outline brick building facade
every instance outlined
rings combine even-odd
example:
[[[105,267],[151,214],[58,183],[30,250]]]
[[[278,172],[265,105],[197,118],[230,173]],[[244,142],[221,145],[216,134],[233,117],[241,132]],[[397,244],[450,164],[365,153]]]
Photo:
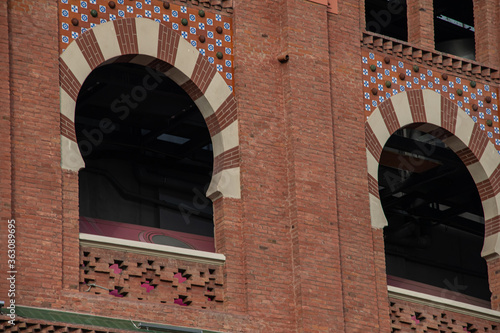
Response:
[[[275,0],[251,1],[227,0],[46,0],[42,1],[0,0],[0,100],[0,199],[1,209],[0,276],[15,276],[14,293],[12,280],[0,279],[0,300],[5,302],[0,330],[7,332],[69,331],[96,332],[138,331],[207,332],[500,332],[500,186],[499,57],[498,5],[489,0],[471,0],[473,24],[437,8],[433,1]],[[479,205],[448,214],[473,199],[450,196],[462,178],[438,174],[448,182],[427,189],[419,187],[385,194],[387,175],[397,175],[398,188],[405,180],[446,164],[435,151],[458,158],[450,165],[464,165],[472,183],[460,191],[477,193]],[[449,23],[474,33],[473,59],[452,51],[445,53],[434,27]],[[385,145],[396,137],[420,150]],[[388,211],[390,204],[402,206],[401,196],[411,197],[411,206]],[[435,196],[443,186],[450,187],[446,203]],[[15,300],[15,325],[9,324],[9,304]],[[458,232],[457,242],[438,236],[450,230]],[[166,104],[166,118],[149,104]],[[422,257],[435,246],[445,254]],[[477,253],[464,244],[481,243]],[[408,250],[407,238],[421,243]],[[164,227],[171,221],[183,221],[182,226]],[[208,223],[211,231],[191,231]],[[173,170],[170,175],[161,173],[164,165]],[[404,30],[407,38],[390,36]],[[176,198],[175,185],[184,193]],[[422,253],[417,265],[412,259]]]

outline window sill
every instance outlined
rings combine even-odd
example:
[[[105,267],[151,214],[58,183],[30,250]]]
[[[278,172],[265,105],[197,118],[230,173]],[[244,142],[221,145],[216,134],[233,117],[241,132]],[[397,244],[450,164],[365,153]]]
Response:
[[[80,233],[80,245],[88,246],[98,248],[135,253],[139,254],[170,258],[208,264],[223,265],[226,259],[223,254],[213,253],[202,251],[155,244],[109,237]]]
[[[429,306],[443,310],[446,310],[461,314],[496,322],[500,322],[500,312],[486,308],[435,296],[396,287],[388,286],[388,291],[389,297],[396,299]]]

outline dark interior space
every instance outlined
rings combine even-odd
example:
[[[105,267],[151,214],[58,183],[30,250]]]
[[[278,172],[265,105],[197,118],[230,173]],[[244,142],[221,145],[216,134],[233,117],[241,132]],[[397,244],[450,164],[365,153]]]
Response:
[[[125,63],[118,63],[102,66],[94,70],[86,80],[78,96],[75,119],[77,140],[86,165],[79,173],[80,216],[182,232],[192,234],[213,237],[213,221],[212,204],[205,194],[211,179],[213,160],[211,138],[202,115],[193,101],[179,86],[160,72],[140,65]]]
[[[379,166],[379,189],[381,201],[388,224],[384,231],[387,272],[388,276],[393,276],[460,293],[466,296],[486,301],[490,299],[486,262],[481,256],[484,237],[484,217],[481,201],[475,184],[467,168],[456,154],[440,140],[430,134],[419,131],[413,128],[405,128],[399,130],[391,136],[384,147]]]
[[[455,55],[471,60],[475,60],[475,51],[473,2],[470,0],[434,0],[434,20],[435,48],[439,51]]]
[[[377,33],[404,41],[408,41],[407,14],[407,9],[406,0],[365,0],[365,8],[366,30]]]

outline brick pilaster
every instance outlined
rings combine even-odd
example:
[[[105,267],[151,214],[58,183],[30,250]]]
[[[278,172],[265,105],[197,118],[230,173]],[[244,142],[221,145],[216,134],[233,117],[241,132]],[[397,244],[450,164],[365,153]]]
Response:
[[[412,43],[419,47],[427,49],[434,49],[434,21],[433,0],[407,0],[408,12],[407,11],[408,27],[408,42]]]
[[[500,33],[498,23],[497,25],[499,11],[497,3],[487,0],[474,0],[474,15],[475,37],[475,47],[476,53],[475,60],[487,66],[498,67],[500,59],[498,52]]]

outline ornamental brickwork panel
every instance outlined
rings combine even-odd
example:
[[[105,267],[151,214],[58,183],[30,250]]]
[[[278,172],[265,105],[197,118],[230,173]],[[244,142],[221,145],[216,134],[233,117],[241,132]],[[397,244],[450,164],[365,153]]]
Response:
[[[223,266],[213,264],[199,263],[169,258],[152,257],[140,254],[81,246],[80,251],[80,291],[100,295],[104,297],[119,297],[142,301],[161,303],[171,305],[186,306],[204,309],[217,309],[223,306]]]
[[[390,306],[391,332],[417,332],[422,333],[426,332],[449,333],[491,333],[500,332],[500,323],[487,320],[436,308],[430,306],[413,303],[396,299],[390,298]]]

